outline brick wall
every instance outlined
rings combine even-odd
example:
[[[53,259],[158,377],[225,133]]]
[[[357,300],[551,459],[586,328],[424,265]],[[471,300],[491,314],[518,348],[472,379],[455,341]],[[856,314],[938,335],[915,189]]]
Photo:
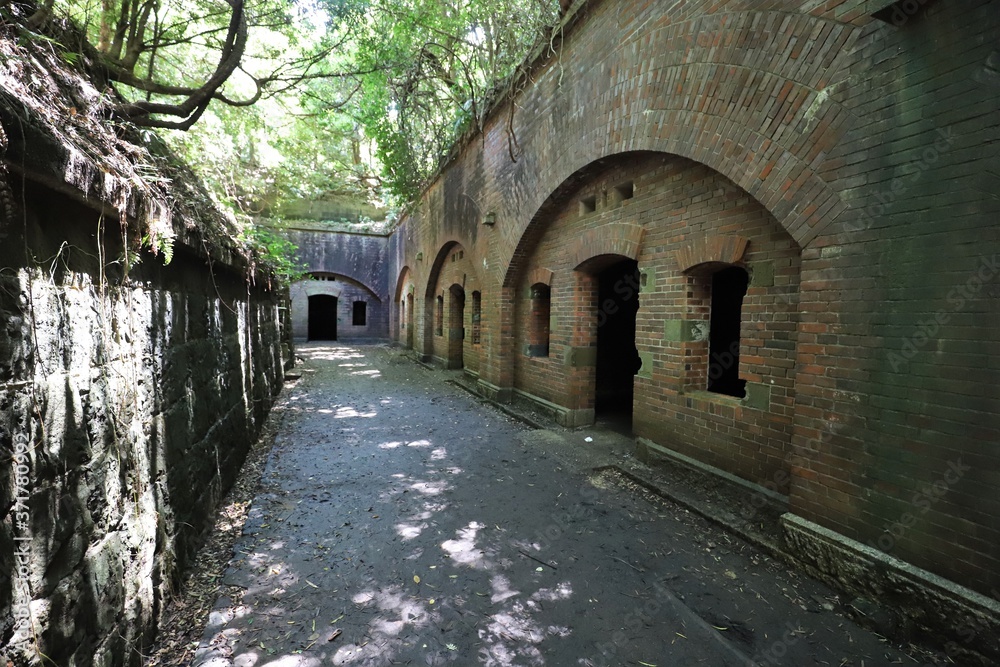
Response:
[[[475,293],[481,293],[482,289],[475,269],[463,246],[457,243],[450,243],[444,247],[437,260],[439,268],[424,301],[425,321],[433,324],[425,329],[424,352],[448,368],[464,368],[475,373],[479,372],[479,358],[482,348],[481,343],[474,342],[472,331],[473,302]]]
[[[789,451],[792,431],[799,248],[760,204],[719,174],[692,161],[674,157],[633,155],[594,175],[569,195],[526,262],[524,274],[516,289],[514,386],[566,407],[592,409],[595,392],[595,366],[574,367],[565,361],[572,348],[595,347],[602,305],[596,301],[593,273],[577,269],[580,261],[607,255],[618,239],[599,241],[594,232],[626,223],[641,225],[645,232],[636,256],[646,284],[641,287],[622,280],[619,291],[626,297],[639,299],[636,345],[645,362],[635,381],[634,432],[764,484],[776,478],[787,493]],[[706,278],[697,268],[715,269],[727,262],[746,267],[755,274],[744,302],[739,374],[762,396],[752,407],[731,397],[707,391],[709,343],[683,334],[696,324],[707,325],[709,307],[698,298]],[[552,323],[548,357],[529,357],[530,285],[539,269],[551,270]],[[743,239],[736,256],[725,244],[705,240]],[[630,199],[621,200],[617,188],[628,183]],[[597,202],[593,212],[581,212],[584,200]],[[684,255],[684,266],[678,266],[678,254]]]
[[[458,242],[479,274],[483,298],[481,386],[489,395],[505,397],[517,387],[585,415],[592,372],[573,363],[565,348],[592,345],[593,266],[576,267],[599,249],[637,259],[653,286],[641,295],[636,346],[652,360],[650,377],[636,378],[635,432],[755,481],[787,490],[795,513],[996,598],[1000,583],[1000,483],[995,449],[1000,435],[1000,392],[993,381],[1000,356],[998,289],[1000,91],[1000,17],[992,3],[903,3],[887,23],[870,16],[888,4],[857,1],[785,5],[780,12],[750,2],[655,3],[593,0],[572,15],[557,42],[558,56],[536,60],[513,108],[501,102],[481,134],[461,146],[390,242],[393,279],[406,268],[418,294],[439,288],[434,260],[448,243]],[[750,387],[747,399],[700,395],[705,342],[685,339],[706,316],[706,273],[681,266],[706,255],[745,266],[752,275],[744,311],[741,374]],[[551,269],[551,350],[548,358],[523,355],[530,275]],[[580,217],[579,201],[631,178],[635,183],[634,198]],[[429,323],[418,304],[416,345]]]

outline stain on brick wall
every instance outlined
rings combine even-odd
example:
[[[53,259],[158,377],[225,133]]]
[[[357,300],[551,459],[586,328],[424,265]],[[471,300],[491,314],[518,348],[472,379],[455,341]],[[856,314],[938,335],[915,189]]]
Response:
[[[583,4],[560,39],[558,56],[539,56],[513,108],[501,104],[487,120],[483,134],[463,145],[390,241],[390,275],[398,286],[403,268],[419,292],[432,281],[433,262],[445,242],[457,241],[478,273],[482,292],[480,387],[489,395],[504,398],[519,388],[571,409],[586,410],[590,382],[583,352],[567,367],[566,340],[585,346],[593,314],[579,311],[594,292],[572,262],[583,250],[572,245],[590,230],[637,223],[644,230],[637,258],[653,287],[639,295],[636,344],[652,367],[635,378],[635,432],[757,482],[770,483],[788,493],[794,513],[987,595],[1000,589],[1000,493],[995,444],[1000,440],[1000,397],[994,381],[1000,352],[998,295],[1000,98],[995,75],[1000,16],[991,2],[933,3],[897,22],[872,18],[887,2],[798,3],[773,12],[738,2],[647,3],[594,1]],[[749,271],[739,364],[749,392],[746,398],[704,395],[705,343],[695,325],[710,319],[706,273],[678,266],[695,256],[725,257]],[[540,267],[552,271],[550,357],[524,356],[528,276]],[[427,309],[416,305],[414,345],[425,355],[435,355]],[[632,180],[632,198],[624,199],[613,188]],[[509,129],[517,139],[516,161],[511,159]]]

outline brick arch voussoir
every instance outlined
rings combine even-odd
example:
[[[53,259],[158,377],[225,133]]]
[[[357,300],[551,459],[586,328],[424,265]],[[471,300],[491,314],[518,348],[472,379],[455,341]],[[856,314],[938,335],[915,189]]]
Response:
[[[382,297],[371,286],[360,280],[350,275],[341,272],[322,270],[315,271],[309,273],[327,273],[340,278],[345,279],[360,286],[369,292],[377,301],[382,302]],[[305,289],[307,294],[310,293],[311,285],[314,281],[305,280],[306,285]],[[314,292],[318,294],[322,293],[325,294],[331,292],[315,289]],[[316,285],[325,285],[325,281],[315,281]]]
[[[846,206],[838,192],[822,179],[804,158],[812,154],[811,150],[800,155],[750,129],[735,126],[727,137],[710,128],[703,131],[698,141],[688,144],[677,138],[668,138],[659,146],[666,152],[686,157],[711,168],[745,191],[762,205],[801,248],[807,247]],[[698,112],[688,112],[686,123],[701,124]],[[821,146],[831,149],[835,142],[826,140]],[[737,137],[749,137],[743,141]]]
[[[609,223],[588,231],[581,235],[573,245],[571,250],[572,254],[571,264],[576,268],[595,257],[603,255],[617,255],[634,259],[638,259],[640,253],[644,229],[641,225],[634,223]]]
[[[539,284],[543,284],[551,287],[551,285],[554,274],[552,270],[545,268],[536,268],[528,275],[527,286],[533,286]]]
[[[431,298],[434,296],[433,291],[445,262],[449,254],[456,246],[464,248],[460,240],[454,239],[450,239],[441,244],[426,277],[426,281],[424,297]]]
[[[437,253],[428,273],[425,287],[424,298],[433,298],[433,289],[437,282],[449,254],[457,247],[467,252],[471,246],[458,238],[451,238],[442,243]],[[472,269],[474,281],[477,285],[481,285],[480,278],[475,262],[470,262]]]
[[[838,192],[823,179],[824,160],[858,121],[831,93],[831,82],[843,78],[849,50],[863,31],[857,29],[871,20],[862,0],[853,0],[822,7],[798,7],[790,12],[767,7],[731,6],[707,10],[702,2],[692,4],[686,10],[671,11],[671,27],[663,29],[664,45],[641,56],[622,57],[615,65],[622,85],[643,103],[629,105],[606,136],[604,146],[583,147],[595,156],[640,150],[670,153],[708,165],[750,194],[772,214],[802,249],[810,244],[846,207]],[[747,44],[746,32],[774,19],[794,40],[764,40]],[[587,118],[602,118],[614,109],[587,108]],[[648,70],[656,70],[656,80],[652,81]],[[686,43],[690,49],[675,48]]]
[[[674,253],[674,259],[679,271],[687,272],[701,266],[724,264],[734,265],[742,261],[749,245],[749,240],[745,237],[734,235],[715,235],[706,237],[691,239],[681,245]]]
[[[404,265],[399,274],[394,292],[394,302],[398,302],[404,295],[403,290],[407,282],[414,282],[414,274],[408,265]]]

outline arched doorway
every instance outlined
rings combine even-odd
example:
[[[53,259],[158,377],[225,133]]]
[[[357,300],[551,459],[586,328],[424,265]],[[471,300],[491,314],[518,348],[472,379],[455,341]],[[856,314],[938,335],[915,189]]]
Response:
[[[455,369],[460,369],[464,367],[464,351],[465,329],[464,325],[465,293],[464,289],[458,284],[454,284],[449,288],[448,343],[448,368]]]
[[[405,297],[405,309],[407,314],[407,318],[405,334],[405,344],[407,348],[412,349],[414,344],[414,300],[412,291],[409,291]]]
[[[406,348],[412,348],[414,341],[413,331],[417,323],[416,313],[413,308],[414,304],[413,297],[414,288],[412,274],[408,266],[404,266],[401,270],[396,284],[394,301],[397,305],[396,311],[396,317],[391,327],[391,337]]]
[[[634,386],[634,378],[642,365],[636,345],[636,317],[639,306],[639,272],[637,260],[625,258],[619,260],[595,274],[597,285],[597,299],[595,305],[597,324],[596,341],[595,396],[595,418],[631,432]]]
[[[419,348],[425,361],[431,360],[443,367],[453,369],[464,369],[473,376],[479,372],[481,340],[472,334],[478,330],[471,319],[475,316],[475,295],[472,300],[471,317],[466,312],[466,300],[469,293],[481,292],[476,266],[462,244],[456,241],[448,241],[442,245],[430,270],[424,299],[422,331],[416,334],[415,343]],[[482,327],[481,318],[475,324]],[[419,301],[419,294],[414,300]]]
[[[308,340],[337,340],[337,309],[338,301],[337,297],[325,294],[316,294],[308,297]]]

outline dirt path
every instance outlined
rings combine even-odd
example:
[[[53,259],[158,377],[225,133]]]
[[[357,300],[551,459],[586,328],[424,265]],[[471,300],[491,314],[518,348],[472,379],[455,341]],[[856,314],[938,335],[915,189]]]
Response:
[[[301,348],[303,380],[288,395],[288,411],[225,579],[243,594],[219,599],[193,664],[202,667],[289,667],[329,665],[659,666],[796,665],[874,666],[915,662],[832,610],[833,593],[678,507],[627,488],[613,471],[593,471],[565,454],[574,432],[528,430],[387,347],[311,346]]]

